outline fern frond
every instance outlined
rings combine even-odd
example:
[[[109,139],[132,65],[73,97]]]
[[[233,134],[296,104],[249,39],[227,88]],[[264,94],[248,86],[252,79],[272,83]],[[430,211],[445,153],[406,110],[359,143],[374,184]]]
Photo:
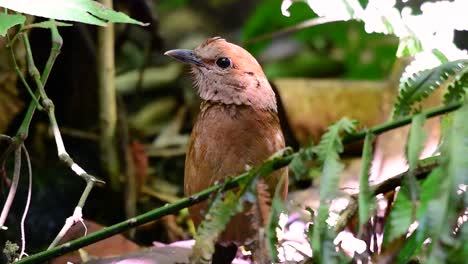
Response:
[[[393,240],[407,233],[408,229],[412,222],[412,214],[413,210],[412,202],[410,197],[409,190],[407,186],[402,186],[399,191],[397,195],[396,201],[394,203],[384,229],[384,234],[383,243],[384,247],[388,246]]]
[[[432,241],[428,251],[428,259],[427,263],[446,263],[447,254],[445,254],[444,242],[448,240],[454,240],[454,243],[461,239],[453,236],[453,226],[457,226],[458,212],[458,208],[465,205],[464,197],[458,193],[460,185],[466,185],[468,182],[468,161],[466,158],[468,155],[468,124],[465,119],[468,114],[468,100],[464,104],[458,111],[454,113],[453,124],[446,136],[445,142],[442,146],[441,161],[441,167],[445,176],[438,184],[439,191],[435,197],[429,201],[426,218],[428,234]]]
[[[373,154],[373,150],[372,145],[375,135],[371,133],[367,133],[365,138],[364,143],[362,154],[362,167],[359,182],[358,207],[359,225],[358,232],[358,236],[361,237],[362,233],[362,229],[363,225],[367,222],[372,213],[372,211],[376,208],[375,204],[375,200],[373,194],[370,190],[369,183],[369,177],[371,165]]]
[[[332,263],[336,260],[331,258],[333,254],[327,250],[329,245],[333,240],[333,236],[326,223],[328,217],[328,213],[331,200],[335,197],[338,189],[339,173],[343,170],[344,166],[340,161],[339,155],[343,150],[342,137],[343,133],[352,133],[356,127],[356,122],[347,118],[343,118],[329,127],[327,132],[323,135],[319,144],[315,149],[319,160],[322,164],[322,174],[320,180],[320,204],[317,216],[314,222],[312,237],[310,242],[314,253],[314,257],[317,257],[321,263]]]
[[[457,60],[439,66],[432,69],[423,71],[410,77],[403,77],[400,81],[400,85],[399,94],[392,113],[392,119],[399,119],[410,114],[414,111],[413,107],[414,103],[418,102],[427,97],[437,89],[450,77],[454,77],[464,70],[468,65],[468,60]]]
[[[319,144],[315,147],[315,151],[318,157],[319,161],[323,162],[331,155],[338,156],[338,153],[343,151],[343,146],[341,142],[341,133],[347,133],[349,134],[355,132],[357,122],[344,117],[335,123],[330,126],[325,134],[323,134]]]
[[[466,67],[456,78],[456,80],[448,86],[448,90],[447,91],[444,95],[444,104],[449,104],[458,102],[462,99],[466,92],[466,89],[468,89],[468,67]]]
[[[225,193],[218,193],[211,205],[208,212],[205,216],[204,220],[200,225],[197,231],[197,235],[195,237],[195,245],[192,251],[191,260],[197,263],[209,263],[214,252],[214,244],[221,232],[225,229],[231,218],[233,216],[237,213],[241,212],[243,208],[243,202],[240,201],[240,196],[233,191],[229,191]]]

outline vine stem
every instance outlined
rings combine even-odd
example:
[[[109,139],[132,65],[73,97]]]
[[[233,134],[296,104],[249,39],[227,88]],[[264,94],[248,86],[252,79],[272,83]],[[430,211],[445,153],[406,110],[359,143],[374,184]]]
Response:
[[[45,111],[47,112],[56,144],[58,157],[63,162],[74,172],[85,180],[87,184],[81,198],[72,215],[66,219],[65,223],[61,230],[50,245],[49,248],[55,247],[72,226],[76,223],[82,221],[82,208],[91,190],[96,182],[102,182],[93,176],[87,173],[82,167],[75,163],[66,150],[63,141],[55,115],[54,105],[52,100],[48,96],[45,91],[43,82],[34,61],[28,36],[24,33],[23,37],[23,41],[26,51],[28,66],[28,71],[35,83],[42,100],[42,104]],[[58,32],[57,27],[53,26],[51,31],[52,35],[52,42],[51,57],[53,60],[49,63],[53,64],[63,42],[61,37]],[[49,76],[51,68],[48,68],[43,74],[46,79]]]
[[[8,229],[4,225],[10,209],[16,194],[17,189],[20,177],[21,163],[21,148],[17,148],[15,151],[15,155],[14,170],[12,179],[12,183],[10,187],[9,192],[1,213],[0,216],[0,230],[4,230]]]
[[[96,182],[102,182],[82,169],[79,165],[75,163],[66,151],[57,122],[55,115],[53,102],[48,97],[44,88],[56,59],[60,52],[63,42],[56,25],[51,26],[52,44],[50,54],[42,74],[42,76],[35,65],[29,40],[28,35],[24,33],[20,33],[15,36],[21,36],[26,51],[27,67],[28,71],[35,83],[37,87],[35,94],[30,91],[30,88],[18,66],[17,65],[15,55],[11,48],[12,40],[8,44],[10,49],[10,54],[14,67],[23,83],[31,94],[32,98],[27,110],[24,118],[15,136],[10,140],[11,142],[6,151],[0,157],[0,164],[2,166],[11,152],[15,152],[16,161],[15,166],[14,179],[18,178],[19,174],[21,153],[21,147],[28,135],[30,123],[37,108],[45,110],[47,112],[53,132],[57,147],[58,156],[60,160],[68,165],[68,167],[85,180],[87,184],[77,205],[72,216],[67,219],[61,231],[50,245],[50,248],[55,247],[60,241],[72,225],[78,221],[82,221],[82,209],[93,187]],[[1,226],[3,226],[4,219],[8,213],[8,210],[2,210],[0,218]],[[22,250],[21,255],[25,255],[24,251],[25,239],[22,232]],[[17,179],[14,183],[9,192],[15,194]],[[42,99],[42,106],[38,104],[39,99]],[[8,204],[5,204],[4,209],[9,208]]]
[[[218,184],[210,187],[194,195],[180,199],[176,202],[155,209],[135,217],[102,229],[86,236],[35,254],[16,262],[16,264],[25,264],[40,263],[75,250],[93,243],[107,238],[132,228],[155,220],[167,215],[175,213],[180,210],[201,202],[208,199],[214,193],[220,190],[227,190],[237,187],[240,182],[250,175],[250,171],[242,174],[234,178],[226,184]],[[361,140],[365,138],[366,133],[371,133],[378,135],[393,129],[409,124],[412,120],[412,116],[386,123],[357,133],[346,135],[343,140],[343,143],[348,144]],[[263,170],[266,174],[288,165],[298,154],[298,152],[275,159],[273,163],[267,162],[253,170]],[[428,117],[433,117],[454,111],[462,105],[462,102],[452,104],[428,110],[422,112]],[[374,192],[382,190],[383,186],[376,186]],[[424,159],[421,164],[425,167]],[[432,164],[427,166],[434,166]]]

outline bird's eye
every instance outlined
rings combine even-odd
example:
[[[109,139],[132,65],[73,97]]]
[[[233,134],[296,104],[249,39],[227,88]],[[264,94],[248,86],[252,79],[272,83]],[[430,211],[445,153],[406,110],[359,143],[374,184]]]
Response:
[[[216,59],[216,63],[220,68],[225,69],[229,67],[230,65],[231,67],[231,62],[229,58],[223,57]]]

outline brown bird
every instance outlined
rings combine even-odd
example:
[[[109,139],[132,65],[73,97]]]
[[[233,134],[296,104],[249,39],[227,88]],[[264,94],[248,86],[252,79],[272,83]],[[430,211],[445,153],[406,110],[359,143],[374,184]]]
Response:
[[[274,153],[285,147],[284,139],[277,113],[277,107],[275,95],[260,65],[252,55],[241,47],[226,41],[218,36],[207,40],[193,50],[170,50],[165,54],[191,66],[195,87],[202,100],[201,109],[191,135],[185,163],[184,191],[186,195],[191,195],[200,191],[227,177],[235,176],[244,172],[247,168],[259,165]],[[235,245],[235,251],[239,245],[248,245],[258,237],[258,229],[254,222],[252,214],[247,207],[245,211],[234,216],[221,236],[212,261],[216,264],[216,256],[222,246]],[[287,169],[283,168],[267,178],[266,183],[268,187],[268,192],[272,196],[282,175],[286,176],[283,187],[283,199],[287,194]],[[206,202],[189,208],[190,214],[195,225],[199,225],[203,218],[203,214],[206,210]],[[262,220],[268,219],[268,215],[260,215]],[[264,198],[269,201],[269,196]]]

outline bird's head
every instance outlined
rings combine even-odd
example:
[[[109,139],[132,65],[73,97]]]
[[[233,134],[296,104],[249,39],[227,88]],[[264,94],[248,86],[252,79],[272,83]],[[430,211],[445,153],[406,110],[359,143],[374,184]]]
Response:
[[[230,105],[244,105],[251,106],[257,109],[272,111],[276,112],[276,102],[275,95],[261,67],[254,57],[244,49],[237,45],[230,43],[219,37],[215,37],[207,40],[203,43],[193,50],[178,49],[168,51],[164,54],[191,66],[195,82],[199,95],[203,100]]]

